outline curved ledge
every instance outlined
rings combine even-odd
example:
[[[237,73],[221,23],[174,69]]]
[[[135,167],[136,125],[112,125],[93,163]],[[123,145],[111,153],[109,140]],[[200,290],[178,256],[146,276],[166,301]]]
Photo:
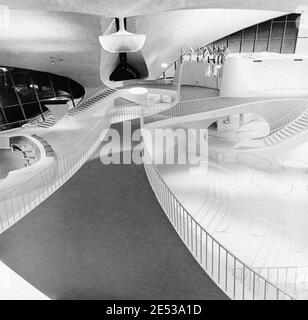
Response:
[[[292,300],[296,299],[292,295],[288,294],[259,274],[240,260],[227,249],[212,237],[189,213],[171,191],[166,184],[153,163],[144,143],[143,144],[143,163],[149,181],[155,195],[170,222],[193,256],[206,272],[213,280],[230,298],[240,300]]]

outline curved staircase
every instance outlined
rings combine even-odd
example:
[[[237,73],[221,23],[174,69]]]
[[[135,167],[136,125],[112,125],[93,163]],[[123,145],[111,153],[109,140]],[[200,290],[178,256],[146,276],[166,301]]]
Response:
[[[263,148],[270,147],[283,142],[288,139],[308,129],[308,109],[307,109],[292,121],[288,123],[279,129],[275,131],[270,133],[269,135],[265,137],[252,139],[241,143],[236,144],[236,148]]]

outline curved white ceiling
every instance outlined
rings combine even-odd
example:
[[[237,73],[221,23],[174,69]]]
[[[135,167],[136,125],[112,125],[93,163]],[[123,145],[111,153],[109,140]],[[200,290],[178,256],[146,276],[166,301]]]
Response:
[[[1,0],[1,4],[8,4],[10,11],[10,28],[5,30],[0,29],[0,65],[6,65],[46,71],[68,76],[79,82],[87,88],[93,88],[101,85],[100,65],[102,56],[104,60],[103,66],[110,64],[108,73],[116,63],[116,59],[102,54],[98,38],[107,28],[112,18],[102,17],[97,14],[109,15],[119,13],[136,15],[128,19],[128,31],[147,34],[147,39],[145,45],[141,52],[146,61],[150,76],[155,76],[162,71],[161,62],[169,63],[178,57],[180,48],[205,44],[237,30],[261,21],[283,14],[283,12],[236,10],[185,10],[162,12],[149,15],[135,16],[139,13],[153,12],[173,7],[190,6],[203,2],[203,6],[211,1],[186,0],[178,1],[165,0],[161,1],[135,0],[104,0],[62,0],[11,0],[7,1]],[[50,64],[50,56],[63,59],[63,63]],[[264,1],[244,1],[246,3],[263,3]],[[77,12],[91,12],[96,14],[82,14]],[[284,1],[290,6],[293,1]],[[232,1],[236,5],[243,1]],[[222,1],[227,5],[231,1]],[[280,4],[280,9],[286,9]]]
[[[99,70],[101,46],[98,41],[98,36],[101,35],[101,17],[88,15],[64,12],[55,12],[20,10],[10,10],[10,28],[2,30],[0,26],[0,65],[12,66],[46,71],[70,77],[87,87],[97,87],[100,82]],[[56,57],[56,62],[54,65],[50,63],[50,57]],[[63,59],[63,63],[59,63],[59,59]]]
[[[204,8],[244,9],[259,10],[282,10],[292,12],[296,10],[298,6],[305,4],[305,0],[217,0],[133,0],[49,0],[1,0],[1,3],[6,5],[13,9],[27,9],[61,11],[75,12],[87,14],[101,15],[109,17],[113,17],[121,15],[126,16],[144,15],[163,11],[179,9]]]
[[[162,63],[169,64],[179,57],[180,49],[183,48],[187,51],[190,46],[194,48],[210,43],[218,39],[249,26],[284,14],[284,12],[270,11],[240,10],[224,9],[201,9],[197,10],[183,10],[164,12],[151,15],[129,18],[128,23],[128,29],[140,33],[147,35],[147,39],[142,51],[148,66],[149,72],[152,77],[156,76],[163,71]]]

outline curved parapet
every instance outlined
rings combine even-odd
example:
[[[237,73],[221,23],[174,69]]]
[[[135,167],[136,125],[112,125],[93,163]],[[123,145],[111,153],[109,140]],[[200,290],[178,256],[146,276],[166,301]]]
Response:
[[[161,206],[165,212],[169,220],[193,256],[212,279],[230,298],[240,300],[291,300],[295,298],[278,287],[259,274],[240,260],[225,247],[222,245],[198,223],[175,196],[164,181],[152,160],[148,152],[145,144],[143,144],[143,162],[148,179],[157,198]]]
[[[69,138],[69,146],[58,142],[56,129],[53,133],[48,132],[43,138],[37,134],[29,138],[39,142],[36,144],[42,148],[41,154],[45,154],[46,160],[42,166],[38,166],[35,171],[31,171],[26,175],[16,185],[16,177],[9,187],[5,185],[5,191],[2,187],[0,198],[0,233],[6,230],[24,216],[48,197],[73,176],[92,154],[100,144],[104,130],[109,128],[110,122],[108,117],[102,117],[95,119],[86,113],[87,116],[80,121],[77,119],[72,120],[66,119],[72,127],[71,131],[67,127],[65,132]],[[74,132],[74,126],[80,126],[81,122],[86,125],[81,134],[74,139],[72,135],[76,136],[76,132]],[[57,157],[55,160],[55,154],[54,147],[57,152]],[[35,129],[36,133],[43,129]],[[65,136],[62,131],[61,137]],[[33,129],[28,129],[33,133]],[[56,146],[52,144],[56,141]],[[104,106],[105,111],[108,108]],[[52,140],[53,143],[48,143]]]

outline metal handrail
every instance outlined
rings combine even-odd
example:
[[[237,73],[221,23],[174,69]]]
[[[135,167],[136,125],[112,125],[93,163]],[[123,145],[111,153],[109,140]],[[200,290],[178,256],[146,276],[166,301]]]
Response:
[[[269,289],[274,289],[270,298],[280,299],[280,294],[285,299],[295,299],[293,296],[285,292],[257,273],[234,255],[224,246],[216,240],[198,223],[186,209],[172,192],[163,179],[153,161],[143,140],[143,162],[149,181],[158,200],[170,221],[192,254],[199,263],[211,277],[224,291],[229,296],[234,298],[249,299],[255,299],[258,297],[266,299]],[[240,294],[236,289],[236,284],[238,280],[233,273],[233,286],[228,284],[228,259],[232,260],[234,267],[238,264],[242,266],[245,273],[249,272],[254,279],[258,279],[263,282],[262,296],[256,295],[255,288],[250,293],[245,286],[245,280],[241,282]],[[215,244],[217,248],[218,258],[218,269],[214,271],[214,252]],[[211,254],[211,267],[208,266],[208,257],[204,258],[203,254]],[[225,257],[225,270],[221,270],[222,258]],[[211,252],[208,251],[208,242],[211,242]],[[144,161],[146,156],[149,161]],[[206,250],[204,244],[206,242]],[[222,278],[225,281],[222,283]],[[224,256],[220,253],[223,252]]]
[[[0,232],[4,231],[38,205],[54,192],[62,185],[80,168],[96,149],[101,141],[100,137],[103,130],[110,127],[110,122],[108,116],[98,120],[89,132],[76,144],[69,149],[60,157],[55,160],[55,162],[45,169],[32,176],[26,181],[14,188],[12,188],[0,196]]]
[[[292,122],[302,115],[302,114],[306,112],[308,107],[303,111],[299,113],[298,111],[301,110],[304,105],[307,104],[308,99],[302,103],[294,109],[285,114],[280,118],[270,123],[269,124],[269,133],[265,134],[263,133],[267,131],[267,127],[260,128],[248,130],[240,130],[236,132],[236,136],[240,139],[238,143],[244,142],[248,140],[261,140],[266,137],[277,132],[278,131],[286,125]]]
[[[279,119],[271,123],[270,124],[270,130],[271,128],[270,134],[274,133],[281,129],[282,128],[287,124],[293,121],[302,115],[303,113],[307,111],[308,106],[306,107],[304,111],[300,112],[297,111],[301,110],[304,105],[307,104],[308,99],[307,101],[305,101],[293,110],[292,110]]]
[[[162,121],[161,116],[166,117],[163,120],[171,118],[178,118],[188,116],[195,114],[202,113],[236,107],[266,102],[272,102],[286,100],[308,100],[308,94],[306,99],[295,96],[274,96],[250,97],[228,96],[222,96],[193,100],[182,101],[167,111],[160,114],[156,114],[155,117],[151,117],[145,118],[145,123],[149,123],[153,122]]]
[[[296,298],[300,298],[301,293],[305,293],[307,296],[308,284],[308,266],[282,266],[258,267],[256,266],[252,268],[259,274],[261,274],[272,282],[276,285],[280,287],[293,293]]]

